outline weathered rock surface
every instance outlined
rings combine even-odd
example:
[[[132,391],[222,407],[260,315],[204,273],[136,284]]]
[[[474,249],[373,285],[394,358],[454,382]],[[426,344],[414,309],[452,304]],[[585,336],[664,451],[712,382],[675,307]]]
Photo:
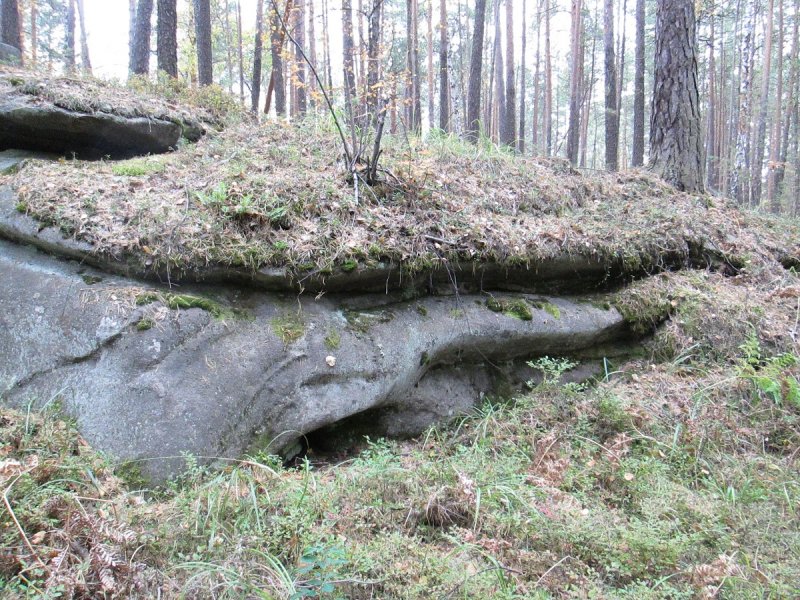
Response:
[[[570,299],[516,295],[529,312],[530,321],[487,309],[488,294],[436,296],[393,302],[390,296],[294,296],[227,286],[166,290],[95,271],[76,262],[53,258],[32,248],[0,240],[0,389],[6,402],[37,407],[56,400],[76,419],[88,442],[122,460],[139,460],[144,473],[157,479],[172,475],[183,467],[183,452],[202,457],[234,457],[256,448],[277,452],[292,446],[300,436],[342,423],[367,422],[373,434],[415,434],[430,424],[468,410],[485,394],[508,382],[504,362],[549,354],[603,356],[596,347],[628,339],[629,331],[617,311]],[[168,293],[210,297],[220,304],[202,302],[206,308],[171,309],[164,305],[199,304]],[[144,291],[161,293],[153,303],[140,305]]]
[[[0,96],[0,150],[10,148],[43,151],[89,159],[95,159],[107,156],[114,158],[126,158],[139,155],[168,152],[176,147],[186,128],[186,136],[196,140],[199,136],[196,125],[186,126],[181,123],[160,118],[123,116],[101,111],[87,113],[64,109],[31,96],[15,95]]]
[[[8,44],[0,42],[0,64],[16,66],[21,65],[22,61],[21,52],[16,48]]]

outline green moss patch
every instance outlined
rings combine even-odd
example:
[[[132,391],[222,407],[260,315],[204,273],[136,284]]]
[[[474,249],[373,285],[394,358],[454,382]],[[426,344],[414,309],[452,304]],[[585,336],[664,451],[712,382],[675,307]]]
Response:
[[[305,323],[300,315],[295,312],[288,312],[273,318],[270,322],[272,330],[283,342],[285,347],[301,338],[305,332]]]
[[[532,313],[528,304],[525,300],[520,298],[510,299],[490,297],[486,302],[487,308],[492,311],[501,313],[507,316],[526,321],[532,320]]]
[[[112,167],[112,174],[119,176],[123,176],[134,177],[155,174],[164,171],[165,167],[163,161],[151,159],[145,159],[137,158],[116,163]]]
[[[233,310],[227,309],[217,302],[208,298],[200,296],[184,294],[175,294],[168,292],[162,292],[148,291],[137,295],[135,299],[135,303],[140,306],[149,304],[159,301],[172,310],[198,308],[205,311],[218,318],[225,316],[232,316],[236,313]]]

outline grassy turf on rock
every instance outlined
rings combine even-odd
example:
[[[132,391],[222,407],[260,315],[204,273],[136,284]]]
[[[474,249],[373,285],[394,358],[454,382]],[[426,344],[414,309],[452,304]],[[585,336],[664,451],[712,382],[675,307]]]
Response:
[[[797,222],[745,213],[722,199],[678,193],[644,172],[583,176],[561,161],[515,157],[490,148],[466,146],[449,137],[419,148],[408,148],[399,139],[387,141],[382,184],[353,187],[341,170],[337,140],[325,118],[292,126],[276,123],[233,125],[173,154],[159,157],[157,169],[131,168],[110,163],[74,161],[32,164],[17,174],[0,178],[16,189],[26,213],[92,244],[98,254],[135,258],[150,267],[199,268],[211,264],[253,268],[276,265],[297,273],[326,272],[337,266],[348,272],[358,265],[389,261],[415,270],[442,264],[444,260],[490,261],[510,265],[537,264],[548,259],[568,255],[594,257],[632,273],[655,270],[666,264],[701,263],[705,253],[739,268],[751,261],[800,258],[800,227]]]

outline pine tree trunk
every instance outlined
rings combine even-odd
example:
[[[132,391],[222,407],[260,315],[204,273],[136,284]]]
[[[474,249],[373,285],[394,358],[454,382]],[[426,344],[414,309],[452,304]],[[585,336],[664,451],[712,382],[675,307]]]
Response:
[[[569,119],[566,154],[569,161],[574,165],[578,165],[580,136],[582,79],[583,56],[581,39],[582,35],[581,16],[582,4],[581,0],[571,0],[571,34],[570,85]]]
[[[195,29],[197,44],[198,74],[198,81],[201,86],[207,86],[213,83],[212,33],[211,28],[210,0],[194,0],[195,20]]]
[[[537,4],[536,26],[536,44],[534,74],[533,107],[531,138],[532,153],[537,154],[541,152],[540,143],[540,113],[542,88],[541,81],[541,25],[543,17],[542,9],[543,1],[539,0]]]
[[[505,112],[503,116],[505,120],[505,125],[504,129],[506,138],[503,141],[504,145],[515,149],[517,140],[516,129],[516,84],[513,27],[514,18],[513,13],[513,0],[505,0],[506,6],[506,85]]]
[[[37,13],[37,0],[30,0],[30,29],[31,33],[30,37],[31,51],[31,63],[34,68],[37,66],[38,58],[38,26],[37,22],[38,18]]]
[[[135,29],[134,30],[131,72],[135,74],[145,75],[149,74],[150,50],[151,20],[153,5],[153,0],[139,0],[136,13]],[[74,62],[74,35],[73,37],[73,64]]]
[[[306,65],[303,55],[305,48],[305,0],[299,0],[296,7],[296,32],[295,36],[296,45],[294,46],[295,52],[295,56],[296,72],[295,77],[297,113],[300,116],[305,116],[307,109],[306,80],[307,82]]]
[[[78,19],[80,27],[81,62],[81,67],[84,73],[91,75],[92,73],[92,67],[89,52],[85,21],[84,0],[77,0],[77,7]]]
[[[308,37],[309,59],[314,68],[318,68],[317,61],[316,45],[315,0],[308,0]],[[313,111],[316,105],[317,87],[316,77],[309,76],[309,106]]]
[[[486,0],[476,0],[474,32],[472,38],[472,42],[468,88],[467,101],[466,138],[473,142],[477,142],[481,128],[480,118],[481,112],[481,97],[483,52],[486,8]]]
[[[157,50],[158,70],[164,72],[172,78],[178,78],[177,33],[177,0],[158,0],[157,7]]]
[[[712,14],[710,20],[710,33],[709,48],[708,71],[708,99],[707,124],[706,145],[707,173],[706,184],[709,189],[716,189],[717,185],[716,180],[718,161],[718,157],[716,154],[716,129],[717,125],[716,120],[717,109],[716,104],[716,68],[715,45],[715,24],[714,15]]]
[[[448,30],[447,21],[446,0],[440,0],[440,22],[439,26],[440,30],[439,65],[440,85],[439,95],[440,113],[439,126],[441,130],[446,132],[450,131],[450,120],[449,91],[450,87],[448,79]]]
[[[253,114],[257,114],[259,109],[262,74],[263,39],[264,35],[263,29],[264,25],[264,18],[263,14],[264,10],[264,0],[257,0],[256,15],[256,30],[254,43],[253,66],[253,70],[251,92],[251,110]]]
[[[764,63],[762,74],[759,117],[755,140],[753,158],[751,166],[751,174],[752,180],[750,202],[751,206],[756,207],[760,205],[762,188],[762,174],[766,141],[767,116],[769,107],[769,88],[771,71],[774,4],[774,0],[768,0],[768,11],[765,26]]]
[[[553,152],[552,135],[553,129],[552,125],[553,103],[552,68],[551,41],[550,16],[551,18],[551,5],[550,0],[545,0],[546,7],[545,22],[545,90],[543,124],[543,129],[545,136],[545,152],[546,156],[551,156]]]
[[[644,164],[644,137],[645,115],[645,0],[636,0],[636,36],[635,59],[634,90],[634,105],[632,150],[631,165],[638,168]]]
[[[783,1],[779,0],[778,7],[778,28],[777,79],[774,106],[774,113],[770,144],[767,186],[767,198],[769,202],[771,211],[776,214],[780,212],[780,199],[776,194],[776,183],[777,169],[780,152],[783,88],[783,48],[784,40]]]
[[[75,37],[76,13],[75,0],[68,0],[65,28],[65,51],[64,56],[66,71],[71,74],[75,72],[76,68],[75,47]],[[149,23],[148,25],[148,34],[149,32]]]
[[[23,47],[22,40],[22,31],[19,11],[18,0],[2,0],[0,7],[0,21],[1,25],[0,36],[0,41],[22,51]]]
[[[380,100],[380,75],[379,71],[380,67],[380,40],[382,0],[372,0],[368,21],[367,78],[367,92],[366,90],[367,109],[371,119],[377,126]]]
[[[525,140],[526,84],[526,36],[527,24],[526,20],[527,16],[527,0],[523,0],[521,46],[520,86],[519,93],[520,97],[519,124],[517,144],[517,149],[520,154],[525,153]]]
[[[654,86],[651,115],[650,138],[650,169],[680,190],[691,192],[703,192],[703,151],[697,75],[696,40],[696,24],[693,0],[658,0],[656,15]]]
[[[243,42],[241,5],[241,1],[237,0],[237,26],[238,48],[239,83],[240,104],[244,107],[245,98],[244,87],[245,89],[244,80]]]
[[[428,123],[431,130],[435,128],[435,90],[433,64],[433,17],[432,19],[433,5],[432,0],[428,0],[426,13],[427,35],[427,76],[428,98]]]
[[[618,171],[619,118],[617,107],[616,63],[614,41],[614,0],[605,0],[604,21],[605,86],[605,166],[608,171]]]
[[[228,83],[228,90],[231,95],[233,92],[233,68],[232,45],[232,34],[230,20],[230,7],[229,0],[224,0],[225,20],[224,18],[225,28],[226,62],[226,67]]]
[[[800,28],[800,0],[795,0],[794,7],[794,17],[791,49],[790,54],[790,72],[787,92],[785,121],[783,125],[780,157],[776,175],[776,193],[781,193],[788,159],[789,137],[793,122],[794,108],[797,102],[795,90],[798,78],[798,48]]]
[[[133,74],[133,66],[136,61],[135,51],[136,45],[136,27],[138,7],[137,6],[137,0],[129,0],[129,57],[128,66],[129,74]]]
[[[354,131],[355,123],[354,107],[356,92],[356,86],[354,68],[354,46],[352,24],[352,9],[351,0],[342,0],[343,65],[344,75],[344,86],[346,114],[351,127],[351,131]]]
[[[500,17],[501,13],[501,0],[495,0],[495,16],[494,27],[495,31],[494,46],[494,81],[495,111],[492,119],[496,122],[495,129],[497,133],[497,140],[502,144],[506,144],[509,136],[506,130],[506,91],[504,77],[505,75],[503,65],[501,21]]]
[[[332,67],[329,28],[328,7],[327,0],[323,0],[323,47],[325,66],[325,73],[327,77],[327,81],[326,82],[328,89],[332,88]]]

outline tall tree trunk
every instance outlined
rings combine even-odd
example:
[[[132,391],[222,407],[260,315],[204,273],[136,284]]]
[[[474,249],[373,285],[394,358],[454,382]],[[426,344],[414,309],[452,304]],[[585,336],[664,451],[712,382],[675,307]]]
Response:
[[[752,59],[753,53],[751,49],[754,45],[753,37],[754,29],[754,18],[743,24],[749,28],[741,34],[741,53],[739,61],[739,93],[736,99],[737,108],[736,131],[736,142],[732,150],[734,154],[734,165],[731,178],[731,192],[740,204],[748,203],[750,195],[750,184],[749,159],[751,107],[752,67]],[[737,26],[741,21],[737,8]]]
[[[304,116],[307,110],[306,79],[306,65],[303,55],[305,48],[305,0],[299,0],[296,7],[296,33],[294,37],[296,42],[295,48],[296,80],[295,82],[296,90],[297,115]]]
[[[441,130],[446,132],[450,131],[450,120],[449,91],[450,87],[448,79],[448,30],[447,21],[446,0],[440,0],[440,22],[439,26],[440,30],[439,65],[440,85],[439,95],[440,113],[439,126]]]
[[[409,78],[407,89],[407,99],[409,106],[407,121],[409,129],[417,134],[421,133],[422,118],[421,113],[421,94],[420,69],[418,41],[418,27],[418,0],[406,0],[407,14],[407,67]]]
[[[707,175],[706,184],[709,189],[717,189],[716,181],[718,162],[718,157],[716,153],[717,110],[716,101],[716,68],[715,45],[715,23],[714,12],[716,7],[711,5],[708,71],[708,100],[706,144]]]
[[[34,68],[37,66],[38,58],[38,31],[37,0],[30,0],[30,29],[31,33],[30,37],[31,51],[31,63]]]
[[[315,0],[308,0],[308,36],[309,60],[316,70],[318,68],[317,61],[316,45]],[[316,105],[317,85],[316,78],[312,76],[309,79],[309,106],[313,111]]]
[[[486,0],[476,0],[474,32],[472,38],[472,42],[467,101],[466,138],[473,142],[477,142],[481,127],[480,121],[482,72],[485,21]]]
[[[784,39],[783,0],[778,1],[778,28],[777,79],[774,106],[774,114],[770,145],[767,186],[767,197],[772,212],[780,213],[780,200],[776,193],[776,183],[777,169],[780,151],[783,91],[783,51]]]
[[[158,70],[164,72],[172,78],[178,78],[177,33],[177,0],[158,0],[157,7],[157,52]]]
[[[239,84],[240,103],[244,107],[245,100],[244,87],[245,89],[244,80],[243,42],[242,25],[241,0],[237,0],[237,27],[238,49]]]
[[[513,0],[505,0],[506,6],[506,84],[505,113],[503,117],[505,120],[505,129],[506,138],[503,140],[505,145],[515,149],[517,144],[516,125],[516,82],[514,48],[513,21],[514,23],[513,6]]]
[[[325,66],[325,72],[327,76],[327,80],[326,82],[328,89],[332,88],[332,67],[330,41],[329,30],[329,26],[328,7],[327,0],[323,0],[323,46]]]
[[[750,203],[753,207],[759,206],[761,201],[762,183],[762,175],[766,138],[767,117],[769,109],[769,88],[771,72],[773,25],[774,7],[774,0],[768,0],[768,10],[765,25],[764,64],[762,74],[759,117],[755,141],[754,152],[751,167],[751,175],[752,181]]]
[[[201,86],[207,86],[213,84],[212,30],[211,32],[211,24],[210,0],[194,0],[195,30],[196,35],[198,68],[198,81]]]
[[[91,75],[92,73],[92,68],[89,51],[85,21],[84,0],[76,0],[77,11],[80,28],[81,63],[81,67],[84,73]]]
[[[645,0],[636,0],[636,32],[635,55],[634,92],[633,135],[631,166],[640,168],[644,163],[644,137],[645,115]]]
[[[526,80],[526,36],[527,24],[526,20],[527,14],[527,0],[523,0],[522,19],[520,70],[520,85],[519,94],[520,98],[519,105],[519,126],[517,138],[517,151],[522,155],[525,150],[525,140]]]
[[[618,171],[619,120],[619,115],[617,111],[617,95],[614,26],[614,0],[605,0],[604,21],[605,86],[605,166],[608,171]]]
[[[545,137],[545,152],[546,156],[551,156],[553,152],[552,135],[553,96],[552,75],[551,36],[550,22],[551,12],[551,4],[550,0],[545,0],[546,9],[545,18],[545,91],[544,105],[543,126]]]
[[[65,51],[64,56],[66,69],[69,74],[74,73],[76,69],[75,46],[75,36],[76,14],[75,0],[68,0],[65,28]]]
[[[381,15],[383,0],[371,0],[371,8],[368,21],[367,84],[366,96],[367,108],[370,118],[377,126],[378,120],[378,113],[381,93],[380,88],[380,45]]]
[[[257,0],[256,15],[256,28],[254,44],[253,66],[253,70],[251,92],[251,109],[252,113],[257,114],[259,109],[262,74],[262,64],[264,28],[264,0]]]
[[[354,106],[356,94],[356,83],[354,69],[354,44],[352,26],[352,7],[351,0],[342,0],[343,65],[344,75],[345,106],[348,120],[351,128],[351,132],[354,146],[355,146],[355,119]]]
[[[22,40],[22,31],[19,11],[18,0],[2,0],[0,7],[0,22],[2,25],[0,32],[0,41],[22,51],[23,47]]]
[[[279,117],[286,116],[286,90],[284,74],[283,46],[286,33],[281,22],[285,24],[292,10],[293,0],[287,0],[282,16],[278,12],[279,8],[276,0],[270,0],[270,38],[272,65],[272,69],[266,97],[264,113],[268,113],[271,107],[272,95],[274,91],[276,113]]]
[[[531,138],[532,153],[536,154],[540,152],[540,110],[541,104],[540,97],[542,92],[541,79],[541,24],[543,16],[542,11],[543,0],[537,0],[536,24],[536,44],[534,74],[533,109],[532,119]],[[522,93],[524,98],[524,90]]]
[[[128,39],[129,43],[129,57],[128,66],[129,74],[134,74],[133,67],[136,61],[136,56],[135,52],[136,46],[136,39],[137,33],[136,28],[138,7],[137,6],[137,0],[129,0],[129,35]]]
[[[498,134],[498,141],[502,144],[507,144],[510,135],[507,130],[506,110],[507,112],[506,99],[505,74],[503,66],[502,41],[501,18],[501,0],[496,0],[495,7],[494,66],[495,64],[494,77],[495,87],[494,92],[496,99],[495,119],[497,124],[495,130]]]
[[[567,139],[567,157],[573,166],[578,164],[580,135],[580,121],[583,69],[582,22],[582,0],[571,0],[571,30],[570,89],[569,121]]]
[[[789,80],[787,88],[786,110],[785,120],[782,131],[782,136],[780,156],[776,176],[776,193],[779,193],[784,180],[786,167],[788,158],[789,136],[793,121],[794,108],[797,102],[797,98],[795,91],[798,78],[798,48],[800,28],[800,0],[795,0],[794,5],[794,12],[792,40],[790,55],[790,71]]]
[[[650,169],[680,190],[691,192],[703,192],[703,150],[697,74],[696,41],[696,24],[693,0],[658,0],[656,14],[654,88],[651,115],[650,138]]]
[[[433,64],[433,20],[432,16],[433,10],[433,5],[432,0],[428,0],[426,10],[427,36],[427,76],[428,98],[428,121],[430,130],[435,128],[435,90]]]
[[[228,89],[229,93],[233,94],[233,77],[232,34],[230,20],[230,5],[229,0],[224,0],[224,4],[225,16],[224,20],[225,30],[226,58],[226,67],[228,83]]]

